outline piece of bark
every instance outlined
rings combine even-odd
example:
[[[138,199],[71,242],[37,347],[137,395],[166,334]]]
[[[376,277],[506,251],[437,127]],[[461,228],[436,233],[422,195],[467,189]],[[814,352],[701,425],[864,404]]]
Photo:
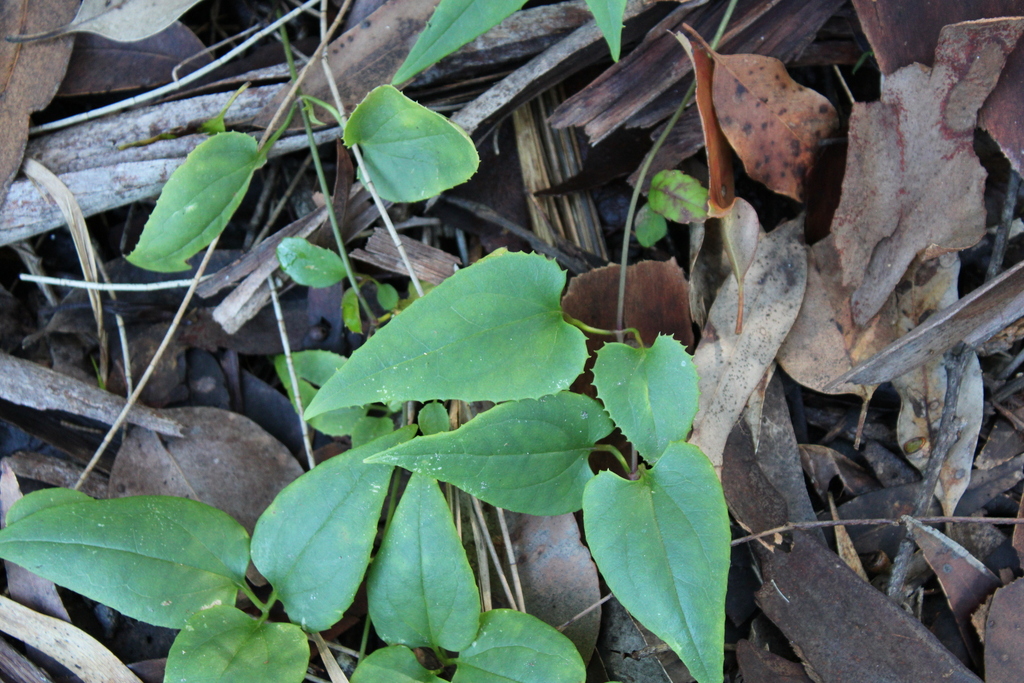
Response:
[[[918,621],[876,589],[863,581],[831,551],[798,532],[791,552],[761,553],[765,582],[757,594],[758,604],[769,618],[780,628],[800,655],[822,679],[834,683],[877,683],[881,681],[945,681],[949,683],[979,683],[979,679],[960,662]]]
[[[456,268],[461,264],[461,259],[446,252],[400,234],[401,240],[414,272],[419,279],[437,285],[454,273]],[[376,228],[363,249],[357,249],[351,253],[351,258],[374,265],[385,270],[402,275],[407,275],[407,271],[396,246],[385,228]]]
[[[122,409],[125,399],[34,363],[5,354],[0,354],[0,398],[16,404],[42,410],[60,410],[112,424]],[[180,436],[182,427],[179,423],[152,409],[137,405],[128,413],[127,422],[145,427],[164,434]]]
[[[20,478],[28,478],[57,487],[74,488],[85,468],[73,462],[42,454],[28,451],[17,451],[11,455],[4,458],[0,462],[7,466]],[[106,498],[109,479],[105,474],[94,470],[79,490],[94,498]]]
[[[0,637],[0,678],[7,683],[53,683],[51,677],[8,643],[6,639]]]

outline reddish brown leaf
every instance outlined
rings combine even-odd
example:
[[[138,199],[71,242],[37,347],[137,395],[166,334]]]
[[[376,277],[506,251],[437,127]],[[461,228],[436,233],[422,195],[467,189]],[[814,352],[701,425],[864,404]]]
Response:
[[[912,64],[886,78],[879,102],[854,105],[850,121],[849,149],[843,195],[831,227],[840,254],[844,284],[857,288],[852,297],[854,321],[862,325],[878,312],[916,254],[923,251],[926,258],[973,245],[984,235],[985,219],[983,196],[985,173],[972,149],[977,110],[995,85],[1007,54],[1012,50],[1024,28],[1024,18],[1010,18],[956,24],[943,29],[932,70]]]
[[[2,206],[11,183],[21,163],[27,138],[30,114],[45,107],[55,94],[64,74],[73,45],[73,37],[67,36],[50,40],[28,43],[13,43],[0,39],[0,126],[3,132],[0,148],[0,206]],[[76,0],[9,0],[0,5],[0,37],[47,31],[68,23],[74,16],[79,4]]]
[[[754,646],[750,641],[743,639],[737,643],[736,653],[738,663],[745,681],[755,681],[759,683],[811,683],[811,679],[807,676],[803,666],[796,662],[792,662],[770,652]]]
[[[994,593],[985,623],[985,670],[987,683],[1016,683],[1024,670],[1024,580],[1019,579],[1008,585],[999,589]]]

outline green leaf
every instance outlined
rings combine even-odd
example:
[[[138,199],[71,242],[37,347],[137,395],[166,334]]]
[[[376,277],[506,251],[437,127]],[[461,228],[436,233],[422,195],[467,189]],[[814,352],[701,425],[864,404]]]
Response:
[[[12,521],[0,534],[0,556],[22,566],[39,575],[137,619],[168,628],[181,628],[189,615],[211,605],[234,603],[238,587],[243,584],[249,557],[247,534],[241,525],[224,513],[203,503],[176,497],[145,496],[53,504],[54,495],[44,491],[23,497],[11,510]],[[36,499],[39,494],[50,506],[40,508]]]
[[[611,591],[627,610],[678,654],[693,676],[702,683],[722,680],[726,586],[730,555],[730,536],[728,516],[721,485],[707,457],[693,445],[677,442],[670,445],[654,468],[641,474],[639,481],[627,481],[609,472],[602,472],[588,484],[583,503],[586,538],[592,554]]]
[[[408,80],[495,26],[525,4],[526,0],[442,0],[392,81],[394,85]]]
[[[361,661],[352,675],[351,683],[444,683],[443,679],[439,678],[421,666],[412,651],[403,646],[397,645],[377,650]]]
[[[357,290],[353,288],[349,288],[345,292],[342,299],[342,315],[345,326],[351,331],[358,334],[362,334],[362,324],[360,314],[360,307]]]
[[[394,423],[390,417],[384,416],[371,416],[367,415],[356,421],[351,434],[353,447],[358,447],[371,442],[376,439],[384,436],[394,431]],[[341,411],[331,411],[336,413]]]
[[[501,404],[481,414],[455,431],[421,437],[375,456],[370,461],[390,463],[449,482],[491,504],[518,512],[535,515],[559,515],[580,509],[584,487],[593,476],[587,459],[596,441],[608,435],[614,427],[599,403],[584,395],[562,392],[536,400],[526,400]]]
[[[399,302],[399,296],[397,291],[391,284],[383,284],[377,283],[377,297],[378,303],[383,310],[390,311],[397,307]]]
[[[644,247],[650,247],[667,235],[667,223],[664,217],[652,210],[649,204],[645,204],[637,213],[635,221],[635,234],[638,242]]]
[[[229,132],[216,135],[203,142],[188,155],[185,161],[169,178],[133,252],[126,257],[131,264],[151,271],[168,272],[188,270],[187,260],[204,248],[222,232],[244,196],[254,173],[265,161],[265,157],[257,151],[257,140],[243,133]]]
[[[299,627],[289,623],[259,622],[236,608],[224,605],[204,610],[190,617],[175,639],[168,654],[164,680],[187,683],[299,683],[304,680],[309,659],[309,648],[305,635]]]
[[[652,178],[648,199],[651,209],[669,220],[680,223],[703,222],[707,217],[708,192],[697,180],[677,170],[663,170]]]
[[[292,359],[298,381],[302,406],[309,406],[317,392],[317,387],[322,386],[346,361],[345,356],[322,350],[310,350],[292,353]],[[352,407],[327,412],[307,421],[313,428],[325,434],[333,436],[351,435],[359,423],[366,415],[367,407]],[[283,354],[274,357],[274,366],[280,381],[287,391],[290,403],[294,404],[294,395],[285,357]]]
[[[420,430],[423,435],[430,435],[450,431],[450,422],[448,412],[445,408],[443,403],[434,401],[426,404],[419,411],[417,420]]]
[[[563,321],[560,300],[566,274],[555,263],[535,254],[497,252],[469,267],[460,270],[393,319],[354,353],[344,367],[323,387],[306,411],[307,419],[332,409],[377,402],[442,399],[502,401],[538,397],[568,388],[582,371],[587,354],[583,332]]]
[[[569,639],[547,624],[528,614],[506,609],[496,609],[482,614],[480,630],[474,642],[456,658],[457,668],[451,683],[583,683],[586,676],[584,665],[576,648]]]
[[[297,283],[301,285],[320,288],[329,287],[343,280],[347,275],[347,271],[339,255],[329,250],[318,247],[301,238],[288,237],[283,239],[276,249],[277,258],[283,271]]]
[[[474,143],[462,129],[444,117],[412,101],[392,86],[383,84],[370,92],[353,112],[345,128],[344,141],[347,146],[360,145],[366,169],[380,196],[394,202],[414,202],[427,199],[468,180],[477,170],[479,159]]]
[[[640,349],[619,343],[607,343],[598,351],[593,373],[598,396],[615,423],[643,457],[652,463],[658,459],[671,442],[683,440],[687,437],[698,408],[698,378],[693,359],[679,342],[669,336],[659,336],[650,348]]]
[[[34,513],[42,510],[72,503],[88,502],[94,500],[89,496],[77,490],[63,488],[51,488],[37,491],[20,499],[9,511],[6,516],[6,525],[10,526]]]
[[[378,634],[385,642],[413,647],[440,647],[447,650],[458,651],[468,647],[479,629],[480,599],[473,574],[454,524],[449,507],[435,480],[421,474],[412,474],[378,553],[367,576],[367,595],[371,619]]]
[[[619,61],[621,46],[621,35],[623,24],[623,18],[627,0],[586,0],[587,4],[595,18],[596,23],[604,36],[608,45],[613,61]]]
[[[337,622],[351,603],[367,566],[392,467],[364,464],[363,459],[411,438],[416,428],[411,426],[327,460],[285,487],[258,520],[253,534],[252,559],[258,570],[272,583],[290,618],[309,632],[325,630]]]

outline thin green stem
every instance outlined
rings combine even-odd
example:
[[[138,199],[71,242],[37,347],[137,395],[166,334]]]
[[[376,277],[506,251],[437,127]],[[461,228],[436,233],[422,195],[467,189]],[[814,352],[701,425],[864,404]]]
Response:
[[[371,624],[371,618],[369,612],[365,616],[364,629],[362,635],[360,644],[358,661],[362,662],[365,658]]]
[[[615,446],[608,444],[595,444],[594,450],[602,451],[611,453],[620,463],[627,474],[631,473],[631,468],[625,457],[623,455]]]
[[[629,327],[618,330],[606,330],[593,327],[567,314],[563,310],[563,317],[565,321],[583,331],[591,334],[608,336],[617,335],[624,333],[629,333],[633,334],[640,347],[644,347],[643,342],[638,330],[632,327]]]
[[[276,601],[276,588],[272,591],[266,602],[259,599],[245,580],[238,585],[243,594],[261,611],[260,622],[264,621],[268,616],[271,608]]]
[[[621,256],[616,318],[616,328],[622,330],[624,318],[624,300],[625,296],[629,245],[636,209],[646,176],[655,157],[691,100],[696,88],[696,79],[694,79],[677,108],[642,163],[628,209],[624,231],[623,243]],[[735,9],[738,0],[730,0],[710,46],[716,48]],[[619,342],[622,338],[619,331]]]

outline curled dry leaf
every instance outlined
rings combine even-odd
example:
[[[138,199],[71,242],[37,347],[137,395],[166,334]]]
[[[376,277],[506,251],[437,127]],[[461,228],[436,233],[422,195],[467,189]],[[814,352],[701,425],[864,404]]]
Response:
[[[772,57],[750,54],[722,55],[712,51],[693,29],[684,25],[695,42],[714,60],[713,79],[713,100],[718,122],[724,135],[743,163],[748,175],[774,191],[799,201],[803,201],[805,177],[813,162],[819,141],[837,127],[838,117],[834,108],[825,96],[793,82],[781,61]]]
[[[1024,29],[1024,18],[1003,18],[955,24],[942,29],[933,69],[911,64],[886,78],[878,103],[855,104],[850,119],[849,150],[841,200],[831,227],[840,256],[844,283],[855,288],[852,298],[854,321],[862,326],[879,311],[914,257],[923,251],[925,259],[973,245],[984,235],[985,221],[983,198],[985,174],[973,150],[977,111],[995,85],[1006,58]]]
[[[754,209],[747,201],[737,197],[728,211],[720,217],[720,226],[724,248],[738,285],[738,314],[736,322],[736,334],[740,334],[742,330],[744,302],[744,284],[745,275],[754,258],[759,239],[763,232]]]
[[[740,335],[733,333],[737,316],[738,290],[736,283],[728,282],[710,310],[703,336],[694,356],[700,379],[701,406],[689,442],[697,444],[719,470],[726,440],[749,397],[772,362],[800,309],[807,279],[807,261],[805,248],[801,242],[803,220],[797,219],[777,228],[760,241],[754,261],[745,278],[747,294],[744,306],[746,323]]]

